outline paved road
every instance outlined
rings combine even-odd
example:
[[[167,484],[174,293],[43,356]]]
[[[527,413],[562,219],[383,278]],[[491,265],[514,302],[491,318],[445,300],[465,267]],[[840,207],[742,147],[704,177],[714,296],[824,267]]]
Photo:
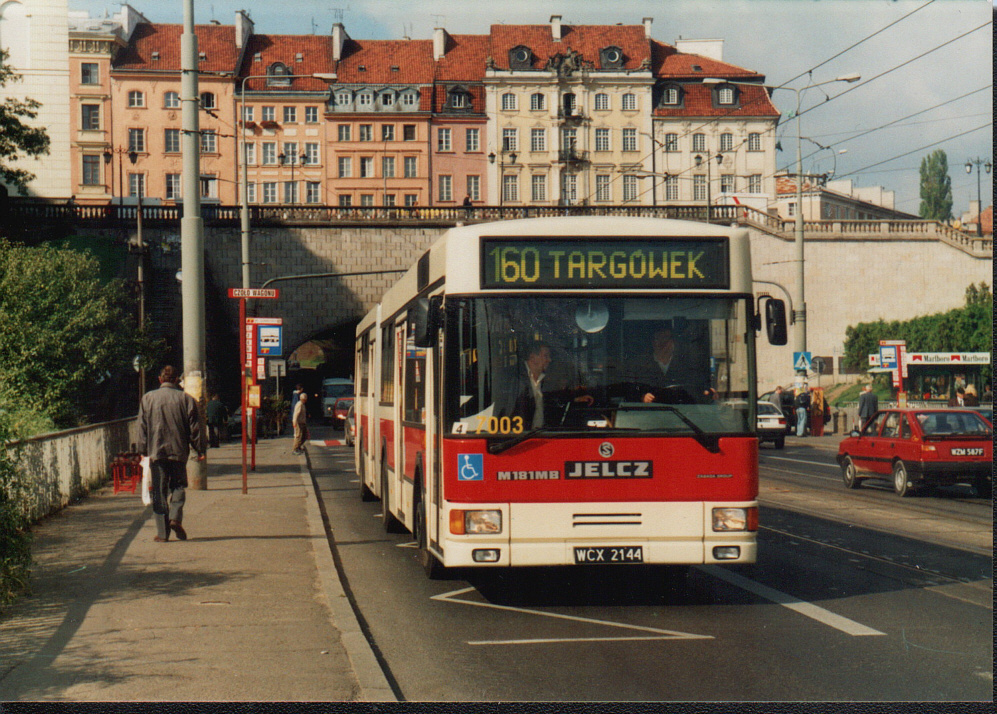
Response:
[[[556,569],[519,571],[463,570],[442,581],[425,580],[410,536],[383,533],[378,503],[361,503],[350,450],[340,446],[312,447],[311,466],[332,531],[331,537],[350,593],[400,700],[517,701],[860,701],[992,700],[992,560],[975,541],[989,504],[960,493],[903,501],[882,489],[846,492],[837,477],[831,452],[802,445],[764,452],[760,563],[738,568],[694,567],[684,588],[666,579],[660,571]],[[918,535],[918,523],[932,523],[944,540]]]

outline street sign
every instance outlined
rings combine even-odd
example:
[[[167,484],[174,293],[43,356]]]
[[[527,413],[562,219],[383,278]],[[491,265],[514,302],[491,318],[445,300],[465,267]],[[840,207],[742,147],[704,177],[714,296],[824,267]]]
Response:
[[[228,288],[228,296],[231,298],[268,298],[273,299],[279,297],[279,289],[243,288]]]
[[[818,374],[823,374],[826,366],[826,362],[823,358],[818,356],[813,358],[811,362],[813,371],[814,371]]]
[[[811,359],[812,353],[808,351],[806,352],[793,352],[793,369],[799,371],[805,370],[809,371],[811,366]]]
[[[286,360],[274,358],[268,361],[269,376],[278,378],[286,376]]]
[[[894,370],[898,368],[899,364],[898,351],[898,346],[894,345],[880,345],[880,364],[882,368]]]
[[[279,325],[257,325],[258,343],[258,354],[264,356],[278,356],[282,354],[282,327]]]

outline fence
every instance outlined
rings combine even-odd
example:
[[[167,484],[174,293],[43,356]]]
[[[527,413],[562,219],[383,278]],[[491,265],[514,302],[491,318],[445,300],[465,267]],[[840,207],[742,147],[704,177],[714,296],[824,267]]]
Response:
[[[111,475],[111,462],[118,453],[132,450],[130,446],[138,440],[138,421],[135,417],[47,434],[8,444],[7,448],[14,452],[14,460],[25,485],[26,499],[25,507],[31,521],[35,521],[62,508],[108,481]]]

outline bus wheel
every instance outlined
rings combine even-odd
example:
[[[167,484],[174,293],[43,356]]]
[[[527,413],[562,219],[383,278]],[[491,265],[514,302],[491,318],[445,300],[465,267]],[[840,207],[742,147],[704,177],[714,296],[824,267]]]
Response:
[[[398,520],[390,510],[388,484],[388,476],[386,467],[382,466],[381,479],[381,501],[382,523],[385,532],[390,533],[400,533],[403,529]]]
[[[439,560],[428,548],[428,528],[423,500],[421,499],[416,502],[414,518],[415,537],[418,544],[418,555],[420,563],[427,577],[432,580],[442,579],[446,573],[446,569]]]

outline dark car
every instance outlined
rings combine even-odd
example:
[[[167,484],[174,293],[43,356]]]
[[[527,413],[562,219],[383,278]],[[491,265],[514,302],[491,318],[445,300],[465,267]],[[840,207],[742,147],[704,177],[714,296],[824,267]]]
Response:
[[[992,493],[992,425],[977,412],[967,409],[890,409],[878,411],[859,432],[855,431],[840,443],[837,458],[846,488],[857,488],[865,478],[890,479],[896,494],[906,497],[919,489],[932,486],[971,482],[980,497],[990,498]]]
[[[238,406],[229,417],[227,423],[227,431],[229,438],[241,436],[242,430],[242,407]],[[259,419],[257,419],[257,436],[259,437],[262,433],[262,425]],[[252,418],[258,416],[258,410],[255,410]]]

